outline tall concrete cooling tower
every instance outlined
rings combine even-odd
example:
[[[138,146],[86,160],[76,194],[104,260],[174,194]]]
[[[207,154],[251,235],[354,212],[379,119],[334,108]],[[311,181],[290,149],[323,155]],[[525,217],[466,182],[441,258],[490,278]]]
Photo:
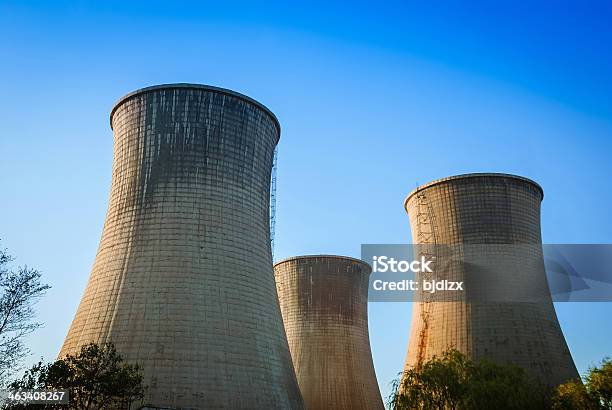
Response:
[[[274,268],[281,309],[298,382],[307,410],[328,409],[341,410],[368,409],[383,409],[372,360],[369,340],[367,310],[368,285],[371,269],[369,265],[359,260],[347,257],[318,255],[293,257],[275,264]]]
[[[214,408],[302,408],[303,404],[292,364],[276,292],[271,256],[269,221],[270,182],[274,151],[280,135],[279,123],[274,115],[260,103],[233,91],[202,85],[174,84],[144,88],[122,98],[111,111],[111,127],[114,132],[114,158],[109,206],[97,256],[82,299],[59,355],[77,352],[80,346],[89,342],[113,342],[124,358],[143,366],[144,382],[148,387],[145,402],[148,407],[193,409]]]
[[[416,252],[422,253],[448,249],[462,260],[479,261],[475,263],[448,263],[443,273],[432,273],[440,279],[451,279],[465,282],[465,293],[460,300],[432,301],[432,297],[421,293],[419,303],[414,305],[406,368],[419,365],[423,361],[452,347],[476,359],[484,357],[503,363],[512,363],[524,368],[545,385],[554,385],[579,376],[577,372],[559,325],[550,295],[543,262],[540,226],[540,203],[543,198],[542,188],[533,181],[517,176],[501,174],[468,174],[437,180],[418,188],[406,198],[405,207],[410,219],[413,240]],[[435,265],[442,271],[442,263]],[[440,255],[429,255],[441,259]]]

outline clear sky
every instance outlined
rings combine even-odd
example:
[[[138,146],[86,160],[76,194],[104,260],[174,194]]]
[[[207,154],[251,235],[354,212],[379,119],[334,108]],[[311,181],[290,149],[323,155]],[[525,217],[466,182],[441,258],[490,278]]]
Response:
[[[175,82],[203,83],[234,89],[262,102],[278,115],[283,129],[279,149],[276,258],[317,253],[359,256],[360,243],[410,243],[409,221],[402,207],[403,197],[417,185],[440,177],[469,172],[507,172],[529,177],[543,185],[542,228],[545,243],[612,243],[611,201],[612,99],[612,3],[608,1],[441,3],[434,6],[404,2],[310,2],[308,6],[285,2],[258,4],[254,2],[115,1],[93,2],[16,2],[0,1],[0,239],[20,263],[39,268],[53,287],[39,305],[40,318],[46,325],[27,340],[35,358],[53,359],[58,352],[82,294],[97,249],[106,210],[111,173],[112,139],[108,116],[113,103],[125,93],[144,86]],[[612,303],[562,303],[555,308],[579,371],[612,353]],[[410,304],[370,303],[370,333],[375,366],[382,393],[387,396],[390,382],[401,369],[405,355],[411,310]]]

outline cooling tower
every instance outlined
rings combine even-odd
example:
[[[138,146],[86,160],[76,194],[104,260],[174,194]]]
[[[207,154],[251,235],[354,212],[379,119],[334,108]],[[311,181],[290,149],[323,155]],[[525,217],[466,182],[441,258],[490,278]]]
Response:
[[[243,95],[228,90],[202,85],[176,84],[144,88],[122,98],[111,111],[111,127],[114,132],[114,155],[109,206],[97,255],[84,294],[59,356],[77,351],[82,344],[112,342],[123,357],[142,366],[147,389],[145,403],[150,408],[208,409],[213,408],[286,409],[303,407],[285,334],[275,286],[270,247],[269,212],[270,181],[274,150],[280,135],[278,120],[266,107]]]
[[[348,257],[319,255],[295,257],[276,263],[274,267],[280,305],[299,386],[307,409],[311,410],[324,409],[345,410],[364,409],[383,409],[372,360],[368,333],[367,302],[370,266],[362,261]]]
[[[486,357],[500,363],[513,363],[525,369],[545,385],[553,385],[579,377],[557,320],[545,274],[542,252],[540,225],[540,203],[543,198],[542,188],[533,181],[517,176],[501,174],[468,174],[437,180],[415,190],[406,198],[405,207],[410,219],[415,252],[423,253],[450,250],[462,260],[478,260],[478,263],[448,263],[441,274],[446,279],[465,282],[466,292],[461,300],[432,301],[432,295],[420,294],[420,302],[414,305],[406,367],[417,366],[423,361],[452,347],[475,359]],[[445,255],[436,255],[441,261]],[[436,265],[442,270],[442,263]]]

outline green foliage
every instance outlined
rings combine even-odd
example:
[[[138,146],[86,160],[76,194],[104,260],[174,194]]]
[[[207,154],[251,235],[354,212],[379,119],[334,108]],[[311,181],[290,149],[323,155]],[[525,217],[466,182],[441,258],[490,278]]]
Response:
[[[422,364],[420,369],[413,368],[406,371],[400,381],[394,381],[394,390],[389,399],[388,403],[391,408],[401,410],[412,409],[539,409],[547,407],[545,389],[529,377],[522,368],[511,365],[501,365],[485,360],[474,362],[456,350],[451,349],[439,357],[434,357]]]
[[[143,378],[138,366],[125,363],[112,344],[99,345],[92,343],[82,347],[79,353],[75,355],[69,355],[50,364],[39,363],[26,371],[22,378],[10,384],[10,389],[69,389],[70,405],[63,405],[47,406],[46,408],[76,409],[81,410],[114,408],[129,409],[132,403],[143,398],[144,393]],[[15,409],[28,408],[28,406],[14,406]]]
[[[600,367],[593,367],[589,369],[589,372],[585,379],[587,389],[596,399],[601,406],[605,409],[612,409],[612,360],[609,358],[605,358],[602,362]]]
[[[595,410],[600,408],[595,398],[590,394],[583,383],[579,380],[574,380],[558,386],[555,390],[552,399],[552,409],[559,410],[573,410],[577,409],[590,410]]]
[[[396,410],[421,409],[436,409],[477,410],[486,409],[507,410],[518,409],[591,410],[612,410],[612,360],[608,358],[603,360],[599,367],[591,367],[584,379],[584,384],[580,379],[565,383],[552,390],[538,384],[521,368],[513,365],[501,365],[485,359],[475,362],[456,350],[451,349],[439,357],[434,357],[422,364],[419,369],[413,368],[409,369],[398,379],[393,382],[393,391],[388,400],[389,407]]]
[[[418,370],[414,368],[410,369],[405,373],[401,383],[396,381],[394,387],[394,393],[390,399],[389,404],[396,409],[433,409],[456,408],[465,393],[466,387],[466,379],[470,371],[470,364],[460,352],[452,350],[439,357],[435,357],[427,362]]]
[[[591,367],[584,378],[584,384],[579,380],[572,381],[561,385],[556,388],[552,401],[553,409],[565,410],[568,409],[582,409],[589,410],[593,409],[602,410],[612,410],[612,360],[606,357],[601,363],[601,367]]]
[[[484,359],[474,364],[467,383],[468,387],[461,408],[474,409],[540,409],[548,407],[547,398],[547,389],[529,376],[522,368],[512,365],[501,365]]]

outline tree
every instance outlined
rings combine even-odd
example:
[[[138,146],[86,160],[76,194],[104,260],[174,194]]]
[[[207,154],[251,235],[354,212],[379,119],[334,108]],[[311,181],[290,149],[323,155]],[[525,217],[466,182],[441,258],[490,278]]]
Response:
[[[393,390],[388,402],[389,406],[394,409],[527,409],[539,409],[547,407],[546,390],[529,377],[523,369],[512,365],[500,365],[487,360],[473,361],[457,350],[451,349],[439,357],[434,357],[422,364],[420,368],[412,368],[407,370],[401,379],[394,382]]]
[[[524,369],[514,365],[495,363],[487,359],[481,359],[471,368],[471,372],[468,378],[467,391],[462,402],[462,408],[473,409],[514,409],[518,410],[537,409],[549,408],[549,400],[550,390],[540,384],[526,373]]]
[[[601,367],[591,367],[585,379],[587,389],[596,399],[602,408],[612,410],[612,359],[608,358],[604,358],[601,363]]]
[[[561,385],[556,388],[552,399],[553,409],[558,409],[563,410],[568,409],[579,409],[592,410],[590,409],[612,410],[612,360],[609,358],[604,358],[601,363],[600,367],[590,367],[587,373],[584,377],[584,383],[580,380],[571,381]]]
[[[554,391],[552,399],[552,409],[559,410],[574,410],[578,409],[585,410],[597,410],[600,408],[595,398],[588,391],[583,383],[579,380],[575,380],[559,385]]]
[[[415,368],[408,369],[404,374],[402,379],[394,382],[394,391],[390,397],[389,404],[393,409],[456,409],[465,394],[466,380],[470,372],[471,363],[462,354],[455,350],[450,350],[440,357],[435,357],[424,363],[419,369]]]
[[[26,266],[18,268],[14,270],[9,267],[13,259],[6,250],[0,249],[0,386],[4,385],[11,373],[18,369],[20,360],[29,352],[23,341],[25,336],[43,324],[34,322],[35,314],[33,307],[37,300],[51,287],[41,282],[41,273],[34,269],[30,269]]]
[[[143,385],[143,378],[139,366],[125,363],[112,344],[99,345],[92,343],[82,347],[79,353],[75,355],[69,355],[50,364],[39,363],[26,371],[22,378],[10,384],[10,389],[67,389],[69,393],[70,404],[66,405],[53,405],[46,408],[89,410],[89,409],[130,409],[133,403],[143,398],[145,389]],[[11,407],[15,409],[29,408],[22,405]]]

